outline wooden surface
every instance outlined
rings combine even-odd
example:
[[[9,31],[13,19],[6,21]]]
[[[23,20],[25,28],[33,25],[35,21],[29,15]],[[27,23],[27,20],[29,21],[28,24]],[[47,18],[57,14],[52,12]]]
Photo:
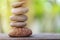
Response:
[[[60,34],[52,34],[44,33],[46,34],[42,33],[40,34],[35,34],[29,37],[17,37],[13,38],[8,36],[9,35],[4,34],[0,34],[0,40],[45,40],[56,39],[60,39]]]

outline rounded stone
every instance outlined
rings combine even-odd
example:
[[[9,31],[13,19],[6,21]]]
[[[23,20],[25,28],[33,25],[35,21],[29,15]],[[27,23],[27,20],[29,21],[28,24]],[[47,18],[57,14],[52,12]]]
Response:
[[[15,2],[13,3],[12,4],[13,9],[14,8],[20,7],[25,3],[23,2]]]
[[[24,27],[28,24],[25,22],[11,22],[10,25],[12,27]]]
[[[28,12],[28,8],[22,7],[18,7],[20,8],[13,8],[12,11],[13,14],[18,15],[24,14]]]
[[[31,30],[25,27],[23,28],[18,28],[14,27],[16,28],[12,28],[10,31],[8,35],[11,37],[26,37],[31,36],[32,32]]]
[[[10,17],[11,21],[16,21],[23,22],[27,20],[28,19],[26,15],[20,15],[16,16],[14,15]]]

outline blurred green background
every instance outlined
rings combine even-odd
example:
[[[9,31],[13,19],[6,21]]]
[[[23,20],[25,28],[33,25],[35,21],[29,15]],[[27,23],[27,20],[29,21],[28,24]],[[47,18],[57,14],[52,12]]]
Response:
[[[28,27],[32,30],[34,34],[39,33],[60,33],[60,0],[26,0],[27,2],[27,7],[29,7],[29,11],[26,15],[28,16],[28,20],[27,23],[28,23],[27,27]],[[8,18],[12,15],[11,11],[11,7],[12,9],[11,4],[16,1],[18,0],[0,0],[0,32],[3,33],[8,33],[10,29],[11,28],[9,24],[10,24],[10,18]]]

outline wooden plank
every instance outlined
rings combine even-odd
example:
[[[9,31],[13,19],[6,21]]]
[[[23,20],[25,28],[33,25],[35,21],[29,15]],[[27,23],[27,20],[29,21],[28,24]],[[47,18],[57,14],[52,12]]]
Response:
[[[4,34],[0,34],[0,40],[45,40],[56,39],[60,39],[60,34],[47,34],[41,33],[43,34],[35,34],[29,37],[14,37],[16,38],[12,37],[14,38],[7,36],[9,35]]]

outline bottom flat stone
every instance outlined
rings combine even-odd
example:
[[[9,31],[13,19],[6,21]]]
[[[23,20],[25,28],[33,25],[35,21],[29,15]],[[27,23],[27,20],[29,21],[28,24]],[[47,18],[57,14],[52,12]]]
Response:
[[[11,37],[27,37],[31,35],[32,35],[32,31],[28,28],[27,27],[21,28],[17,28],[15,27],[11,29],[8,35]]]

